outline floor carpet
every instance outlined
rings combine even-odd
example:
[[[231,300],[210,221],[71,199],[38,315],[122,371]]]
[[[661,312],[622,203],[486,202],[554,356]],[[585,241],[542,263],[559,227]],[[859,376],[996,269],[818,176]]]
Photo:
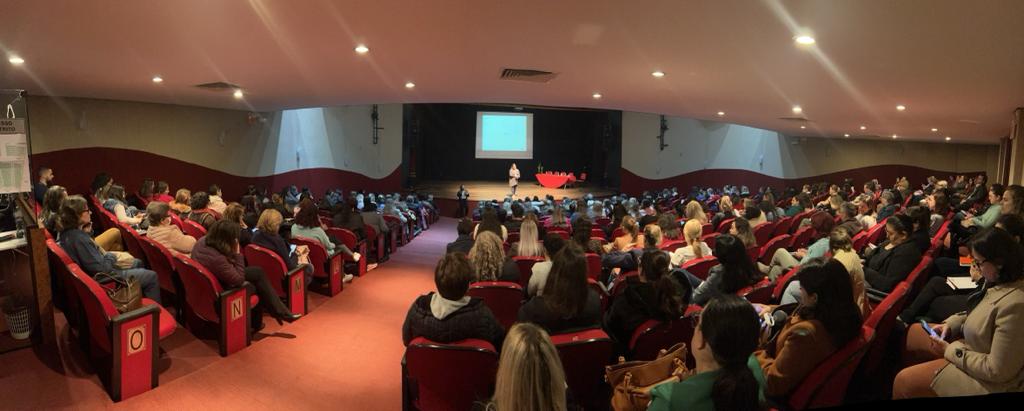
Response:
[[[160,387],[116,404],[110,399],[80,350],[69,341],[68,329],[61,314],[57,320],[61,356],[59,364],[48,366],[30,349],[0,355],[0,409],[215,409],[276,410],[289,409],[398,410],[401,406],[400,361],[404,351],[401,339],[401,324],[414,297],[433,289],[433,267],[444,252],[445,244],[456,237],[455,220],[445,218],[396,252],[391,259],[346,287],[343,292],[333,298],[312,293],[309,314],[295,323],[279,326],[267,317],[267,327],[250,347],[227,358],[218,357],[215,341],[199,340],[182,327],[160,345],[167,352],[161,359]]]

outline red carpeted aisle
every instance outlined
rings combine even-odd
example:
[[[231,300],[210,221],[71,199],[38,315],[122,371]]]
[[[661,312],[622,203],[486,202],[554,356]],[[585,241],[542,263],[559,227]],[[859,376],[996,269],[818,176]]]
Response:
[[[162,362],[161,387],[113,405],[95,374],[81,369],[85,363],[77,349],[69,347],[67,331],[61,328],[63,365],[48,369],[29,349],[0,355],[0,409],[230,409],[263,410],[300,409],[396,410],[401,408],[400,362],[404,349],[401,339],[401,326],[408,308],[415,297],[433,289],[433,267],[444,252],[446,243],[456,238],[454,219],[442,219],[408,245],[399,249],[390,260],[346,287],[342,293],[331,299],[317,295],[311,302],[312,309],[308,316],[294,323],[279,327],[268,318],[267,333],[247,349],[228,358],[219,358],[211,342],[197,340],[182,328],[161,345],[167,352]]]

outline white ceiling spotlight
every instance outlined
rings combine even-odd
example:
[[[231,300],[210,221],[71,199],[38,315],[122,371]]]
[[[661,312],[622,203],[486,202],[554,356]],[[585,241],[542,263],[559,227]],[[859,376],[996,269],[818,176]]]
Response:
[[[808,35],[799,35],[801,36],[794,37],[794,40],[797,44],[806,46],[815,44],[816,42],[815,38]]]
[[[801,125],[800,128],[802,129],[806,129],[806,126]]]
[[[362,44],[360,44],[356,46],[354,50],[359,54],[366,54],[369,52],[369,48]]]
[[[850,137],[850,134],[846,133],[844,135],[845,139],[846,138]]]
[[[938,128],[931,128],[932,133],[933,132],[937,132],[938,130]]]
[[[861,131],[862,129],[862,131],[867,129],[867,127],[863,125],[862,124],[859,128]]]
[[[950,136],[946,136],[945,139],[946,142],[951,141],[951,137]]]
[[[25,60],[19,56],[15,55],[9,55],[9,62],[14,65],[21,65],[25,63]]]
[[[665,74],[663,71],[657,70],[651,73],[652,76],[657,78],[661,78],[665,76]]]
[[[416,85],[412,82],[408,82],[406,83],[405,84],[405,88],[410,89],[414,88]]]
[[[152,82],[155,83],[161,83],[164,81],[162,77],[158,75],[152,78]]]
[[[906,110],[906,106],[905,106],[901,104],[896,106],[896,109],[901,112]]]
[[[236,99],[242,99],[244,96],[243,91],[240,89],[235,89],[233,96]]]
[[[726,114],[725,113],[724,111],[719,111],[718,113],[717,111],[717,116],[722,117]]]
[[[603,97],[601,93],[597,92],[596,92],[592,94],[593,99],[600,99]]]
[[[801,109],[803,108],[797,105],[798,106],[793,106],[792,111],[795,114],[801,114],[803,110]]]
[[[892,139],[897,139],[898,137],[898,135],[897,134],[893,134],[892,137]]]

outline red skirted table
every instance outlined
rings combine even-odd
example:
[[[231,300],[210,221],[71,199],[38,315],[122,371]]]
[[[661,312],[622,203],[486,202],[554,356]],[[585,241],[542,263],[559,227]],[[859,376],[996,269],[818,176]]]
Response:
[[[558,188],[564,186],[566,183],[575,182],[576,179],[574,175],[561,175],[543,173],[539,174],[536,174],[537,181],[543,186],[549,188]]]

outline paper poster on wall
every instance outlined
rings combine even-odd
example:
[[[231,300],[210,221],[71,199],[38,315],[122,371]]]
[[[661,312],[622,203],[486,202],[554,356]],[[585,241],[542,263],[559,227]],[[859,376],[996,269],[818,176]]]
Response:
[[[23,119],[0,119],[0,194],[27,192],[31,191],[31,175],[29,169],[29,154]]]

